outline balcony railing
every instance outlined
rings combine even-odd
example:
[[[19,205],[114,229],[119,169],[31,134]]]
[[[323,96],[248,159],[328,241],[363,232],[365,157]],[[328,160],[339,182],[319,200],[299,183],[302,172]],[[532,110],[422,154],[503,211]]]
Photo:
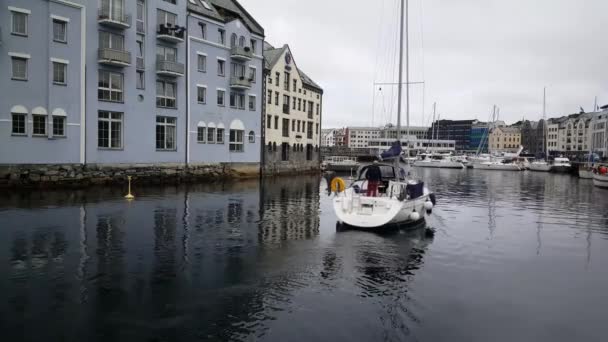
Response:
[[[231,88],[240,89],[250,89],[251,87],[252,80],[243,76],[232,76],[230,80],[230,84]]]
[[[173,61],[163,60],[157,60],[156,65],[157,74],[164,76],[173,76],[175,77],[184,75],[184,71],[185,69],[184,64]]]
[[[144,58],[140,57],[137,57],[136,60],[136,69],[141,70],[145,69],[145,62]]]
[[[289,104],[284,104],[283,107],[283,113],[286,114],[290,114],[290,109]]]
[[[174,43],[184,42],[185,33],[185,28],[167,23],[168,24],[160,24],[157,33],[157,38],[164,41]]]
[[[125,14],[121,11],[115,11],[117,10],[112,11],[108,8],[100,8],[98,12],[98,20],[99,24],[117,28],[121,28],[125,29],[131,27],[131,15]]]
[[[107,48],[98,48],[98,62],[104,64],[116,66],[131,66],[131,53],[127,51],[122,50],[118,50]]]
[[[250,48],[251,47],[246,46],[246,47],[235,46],[231,48],[231,58],[243,60],[251,60],[252,56],[252,52]]]

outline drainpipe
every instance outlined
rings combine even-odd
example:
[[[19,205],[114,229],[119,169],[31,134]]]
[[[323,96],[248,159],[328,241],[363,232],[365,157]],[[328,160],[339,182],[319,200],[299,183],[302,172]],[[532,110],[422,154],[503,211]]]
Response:
[[[189,167],[190,161],[190,81],[190,40],[189,31],[187,30],[189,22],[190,13],[186,9],[186,32],[186,73],[185,77],[186,97],[186,119],[185,140],[186,144],[185,153],[185,165]]]
[[[321,91],[320,101],[319,106],[320,106],[319,129],[319,145],[318,154],[317,159],[318,157],[318,163],[321,163],[322,159],[321,153],[322,129],[323,108],[323,96],[324,94],[322,89]]]
[[[264,177],[263,176],[265,163],[266,161],[265,154],[265,150],[266,146],[265,142],[266,124],[265,125],[267,115],[266,110],[266,99],[265,95],[266,91],[266,81],[265,79],[266,75],[265,68],[265,58],[263,55],[264,45],[264,41],[262,41],[262,70],[261,78],[262,80],[261,95],[260,99],[261,103],[261,127],[260,131],[261,135],[260,144],[260,178]]]

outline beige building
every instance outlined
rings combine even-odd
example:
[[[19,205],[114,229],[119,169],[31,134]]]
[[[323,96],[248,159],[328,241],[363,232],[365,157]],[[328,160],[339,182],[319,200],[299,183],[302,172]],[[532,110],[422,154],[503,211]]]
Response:
[[[288,45],[286,44],[279,48],[275,48],[266,42],[264,47],[265,67],[265,86],[264,91],[265,113],[265,132],[264,167],[267,172],[275,173],[314,169],[319,167],[320,157],[319,149],[321,133],[322,101],[323,89],[303,72],[297,65]]]
[[[497,127],[491,130],[489,137],[489,149],[490,153],[517,152],[520,147],[521,143],[521,130],[517,127]]]

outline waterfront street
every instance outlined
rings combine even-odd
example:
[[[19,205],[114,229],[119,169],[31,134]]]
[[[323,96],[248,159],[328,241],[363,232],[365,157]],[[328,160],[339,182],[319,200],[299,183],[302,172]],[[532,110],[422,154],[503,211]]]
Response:
[[[317,176],[281,178],[211,185],[133,188],[136,199],[130,202],[123,199],[126,189],[106,187],[85,190],[1,192],[0,205],[0,328],[7,341],[478,341],[604,341],[608,280],[608,191],[593,187],[592,182],[565,175],[525,172],[516,173],[475,170],[419,169],[415,170],[438,195],[438,204],[426,225],[436,230],[435,237],[427,238],[422,229],[381,234],[356,231],[336,231],[336,220],[324,181]]]

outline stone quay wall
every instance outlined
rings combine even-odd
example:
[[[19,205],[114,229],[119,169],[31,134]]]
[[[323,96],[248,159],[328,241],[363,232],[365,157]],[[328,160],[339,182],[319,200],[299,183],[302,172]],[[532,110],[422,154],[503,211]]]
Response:
[[[78,164],[58,164],[0,165],[0,188],[86,187],[92,185],[115,184],[126,184],[128,175],[132,177],[133,181],[142,184],[155,184],[196,182],[254,178],[260,176],[260,163],[219,163],[217,164],[199,164],[195,165],[175,164],[105,164],[101,165],[91,164],[84,165]]]
[[[288,160],[283,162],[281,151],[270,151],[266,150],[264,153],[264,162],[263,172],[264,176],[289,175],[307,173],[316,173],[320,171],[319,152],[312,152],[312,160],[307,160],[306,155],[306,151],[290,151]]]

